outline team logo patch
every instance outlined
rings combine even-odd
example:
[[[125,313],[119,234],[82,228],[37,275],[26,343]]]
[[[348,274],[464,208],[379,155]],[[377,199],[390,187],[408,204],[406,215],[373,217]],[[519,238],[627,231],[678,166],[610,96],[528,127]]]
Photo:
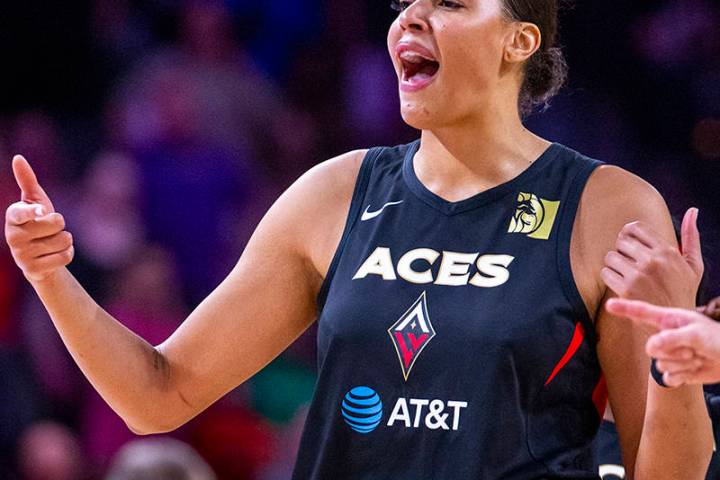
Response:
[[[511,220],[508,233],[517,233],[524,234],[533,239],[548,240],[551,234],[560,204],[560,201],[551,201],[540,198],[533,194],[525,193],[520,193],[518,197],[518,205],[515,213]]]
[[[418,357],[428,344],[434,337],[436,333],[431,323],[427,307],[426,293],[424,291],[419,298],[414,303],[400,318],[395,324],[388,329],[389,334],[397,353],[401,366],[404,378],[407,382],[410,373]]]
[[[372,432],[380,425],[383,414],[383,405],[380,396],[371,388],[364,386],[360,386],[354,388],[346,394],[342,402],[341,411],[345,421],[349,425],[351,429],[359,433],[364,434]]]

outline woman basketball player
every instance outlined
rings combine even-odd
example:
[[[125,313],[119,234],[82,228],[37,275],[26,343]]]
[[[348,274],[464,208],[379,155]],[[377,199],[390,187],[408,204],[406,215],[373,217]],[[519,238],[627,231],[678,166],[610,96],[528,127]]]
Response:
[[[102,311],[64,267],[73,259],[72,239],[25,160],[18,156],[13,163],[23,200],[7,210],[6,234],[15,259],[43,301],[70,352],[92,384],[136,433],[164,432],[179,427],[270,362],[317,319],[319,323],[319,376],[294,473],[295,479],[502,479],[595,478],[589,445],[596,432],[605,403],[603,371],[619,429],[626,468],[638,479],[702,479],[712,451],[711,431],[700,386],[667,390],[649,382],[649,361],[643,350],[646,335],[605,312],[602,306],[611,295],[599,274],[622,226],[638,218],[655,228],[668,242],[676,242],[664,200],[645,182],[619,169],[602,165],[565,147],[545,141],[524,128],[520,115],[555,92],[565,72],[562,58],[556,46],[557,0],[419,0],[396,2],[400,12],[388,35],[388,48],[398,75],[403,120],[422,131],[421,139],[408,145],[351,152],[313,168],[284,193],[262,220],[234,270],[166,342],[153,348]],[[692,305],[693,298],[672,298],[673,305]]]

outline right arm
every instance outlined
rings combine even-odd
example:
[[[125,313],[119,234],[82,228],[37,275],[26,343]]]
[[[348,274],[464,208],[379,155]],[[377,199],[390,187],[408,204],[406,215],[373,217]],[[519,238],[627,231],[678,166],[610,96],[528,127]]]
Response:
[[[140,434],[159,433],[175,429],[195,416],[225,394],[255,374],[284,350],[310,326],[316,317],[316,297],[340,239],[352,196],[356,177],[365,152],[356,150],[313,168],[280,197],[260,223],[234,269],[215,291],[205,299],[171,337],[155,348],[114,319],[93,300],[65,267],[73,257],[72,237],[64,230],[64,222],[40,186],[26,161],[18,156],[12,164],[21,191],[23,200],[7,210],[5,231],[13,256],[42,301],[67,348],[87,378],[105,400],[133,431]]]

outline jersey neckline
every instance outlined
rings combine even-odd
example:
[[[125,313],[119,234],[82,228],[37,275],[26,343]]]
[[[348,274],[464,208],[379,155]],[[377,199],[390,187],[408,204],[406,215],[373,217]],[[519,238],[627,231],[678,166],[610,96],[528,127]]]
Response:
[[[466,212],[501,198],[506,195],[513,192],[518,186],[537,175],[547,163],[552,161],[558,154],[562,147],[557,143],[552,143],[532,164],[513,179],[459,201],[453,202],[444,199],[427,188],[416,175],[414,168],[414,158],[422,141],[418,139],[410,144],[403,161],[403,177],[408,188],[425,203],[448,216]]]

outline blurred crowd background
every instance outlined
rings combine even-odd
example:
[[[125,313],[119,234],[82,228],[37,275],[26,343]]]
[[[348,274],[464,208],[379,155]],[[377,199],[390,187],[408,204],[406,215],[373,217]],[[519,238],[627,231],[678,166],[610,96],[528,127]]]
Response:
[[[25,153],[76,238],[77,256],[71,269],[94,297],[122,322],[154,344],[161,343],[231,269],[258,220],[281,191],[312,165],[351,149],[409,142],[419,135],[400,118],[395,75],[386,50],[385,35],[394,17],[387,0],[265,0],[79,0],[71,2],[24,1],[0,5],[0,198],[3,208],[20,198],[9,167],[12,153]],[[649,180],[664,194],[674,215],[698,205],[709,266],[708,294],[720,294],[720,248],[720,211],[716,194],[720,189],[720,6],[712,0],[629,1],[625,2],[581,1],[563,13],[561,35],[571,68],[570,83],[548,111],[528,119],[530,129],[591,156],[622,166]],[[0,265],[0,479],[103,479],[121,447],[134,437],[91,388],[66,351],[46,314],[1,243]],[[221,479],[288,479],[314,383],[315,330],[311,330],[262,372],[174,434],[168,448],[190,445]]]

